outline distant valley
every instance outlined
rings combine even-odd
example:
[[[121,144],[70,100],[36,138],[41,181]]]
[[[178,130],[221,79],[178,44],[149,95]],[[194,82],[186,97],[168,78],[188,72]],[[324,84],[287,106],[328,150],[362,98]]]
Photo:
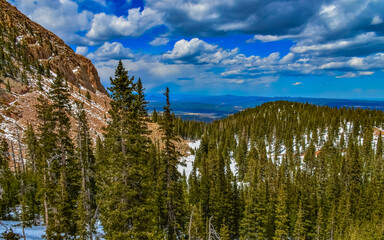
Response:
[[[309,103],[321,106],[325,106],[341,108],[343,107],[350,108],[358,108],[374,110],[384,110],[384,100],[372,100],[350,99],[313,98],[297,97],[270,97],[248,96],[223,95],[221,96],[210,96],[176,95],[172,97],[172,108],[176,115],[180,116],[184,119],[209,122],[226,117],[226,116],[248,108],[258,106],[264,103],[283,100],[284,101],[291,101],[303,103]],[[147,99],[149,101],[148,108],[151,113],[155,109],[161,112],[164,105],[164,97],[159,94],[148,94]]]

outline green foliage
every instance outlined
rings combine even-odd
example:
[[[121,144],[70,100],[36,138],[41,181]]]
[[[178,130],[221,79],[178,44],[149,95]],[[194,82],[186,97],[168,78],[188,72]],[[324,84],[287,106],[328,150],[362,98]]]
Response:
[[[87,100],[90,101],[91,100],[91,96],[89,91],[87,91],[86,96]]]
[[[185,205],[184,207],[182,184],[180,180],[181,176],[177,169],[177,165],[179,164],[179,154],[175,148],[175,141],[177,141],[174,124],[174,117],[171,113],[169,94],[169,90],[167,87],[164,94],[166,98],[166,104],[164,107],[163,119],[161,123],[161,129],[164,133],[163,140],[165,146],[161,156],[162,161],[161,164],[160,180],[162,181],[162,187],[165,194],[164,204],[165,203],[165,226],[167,237],[167,239],[173,240],[178,239],[183,235],[184,227],[186,220]]]
[[[18,240],[22,238],[23,237],[19,234],[14,233],[12,229],[8,230],[10,231],[6,231],[1,234],[3,239],[6,240]]]
[[[145,108],[146,104],[140,79],[137,83],[134,83],[134,77],[130,78],[127,72],[120,61],[115,73],[115,78],[111,80],[111,89],[113,101],[111,104],[111,109],[109,113],[112,119],[107,127],[104,143],[98,143],[97,151],[98,179],[98,187],[99,191],[97,196],[101,219],[107,239],[125,239],[129,238],[144,239],[152,239],[158,236],[158,225],[156,225],[156,205],[153,198],[152,177],[150,170],[149,161],[151,157],[149,153],[150,143],[148,137],[147,118]]]
[[[10,161],[8,151],[8,144],[5,139],[1,139],[0,142],[0,219],[12,219],[10,214],[12,210],[16,207],[16,204],[18,204],[17,197],[19,186],[19,182],[17,178],[16,173],[10,169]]]

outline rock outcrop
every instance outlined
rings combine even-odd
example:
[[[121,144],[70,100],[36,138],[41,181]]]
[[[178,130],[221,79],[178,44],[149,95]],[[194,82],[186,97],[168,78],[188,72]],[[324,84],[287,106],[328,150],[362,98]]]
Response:
[[[76,53],[58,37],[53,33],[44,28],[38,24],[32,21],[10,4],[4,0],[0,0],[0,24],[2,28],[2,35],[8,35],[8,41],[17,41],[9,44],[20,44],[20,51],[25,55],[27,63],[32,63],[37,62],[46,69],[48,69],[57,74],[62,74],[66,80],[79,88],[81,86],[94,93],[97,91],[107,95],[107,92],[101,83],[96,69],[90,60],[83,56]]]

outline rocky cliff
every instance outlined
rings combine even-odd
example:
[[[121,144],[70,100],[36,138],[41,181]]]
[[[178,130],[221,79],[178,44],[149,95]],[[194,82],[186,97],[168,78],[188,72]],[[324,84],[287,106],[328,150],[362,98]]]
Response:
[[[19,60],[22,60],[24,64],[32,64],[37,66],[37,70],[45,69],[45,72],[49,70],[55,73],[61,73],[67,81],[79,88],[81,86],[94,93],[98,91],[104,94],[108,94],[101,83],[96,69],[90,60],[81,55],[77,54],[57,36],[31,20],[24,15],[13,6],[4,0],[0,0],[0,16],[1,34],[4,41],[8,41],[10,46],[17,47],[16,51],[20,51],[21,57]]]

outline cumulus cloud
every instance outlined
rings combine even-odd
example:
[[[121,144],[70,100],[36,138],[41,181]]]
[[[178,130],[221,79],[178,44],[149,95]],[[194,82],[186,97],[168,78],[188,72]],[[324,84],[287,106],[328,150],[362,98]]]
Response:
[[[87,57],[91,59],[99,61],[103,60],[116,59],[126,59],[133,58],[134,56],[130,48],[125,48],[121,43],[117,42],[110,43],[106,41],[103,45],[94,52],[90,53]]]
[[[150,45],[154,46],[158,46],[165,45],[169,42],[169,39],[167,38],[162,37],[159,37],[155,38],[152,42],[151,40]]]
[[[216,64],[226,59],[236,55],[238,52],[237,48],[230,50],[224,50],[216,45],[209,44],[204,41],[197,38],[194,38],[189,41],[183,39],[176,42],[172,51],[170,51],[161,57],[166,60],[170,60],[176,63],[189,63],[204,64],[211,63]]]
[[[92,21],[91,29],[87,32],[86,36],[93,40],[98,41],[107,40],[116,37],[139,36],[143,34],[147,30],[155,26],[162,24],[161,14],[155,11],[150,8],[144,8],[144,10],[140,12],[140,8],[132,8],[134,9],[129,9],[127,17],[118,17],[114,15],[108,15],[104,13],[100,13],[95,15]]]
[[[297,53],[302,54],[311,52],[316,55],[323,55],[346,56],[350,56],[352,55],[357,56],[366,55],[380,51],[384,51],[384,36],[378,36],[373,32],[367,32],[369,33],[360,34],[353,38],[347,39],[338,40],[326,43],[320,44],[315,43],[311,44],[304,43],[300,43],[292,47],[291,50],[293,53]]]
[[[339,70],[343,71],[354,70],[373,70],[382,69],[384,65],[384,53],[378,53],[376,54],[370,55],[366,57],[354,57],[346,59],[342,59],[338,61],[331,61],[322,65],[319,67],[320,69],[333,70]]]

